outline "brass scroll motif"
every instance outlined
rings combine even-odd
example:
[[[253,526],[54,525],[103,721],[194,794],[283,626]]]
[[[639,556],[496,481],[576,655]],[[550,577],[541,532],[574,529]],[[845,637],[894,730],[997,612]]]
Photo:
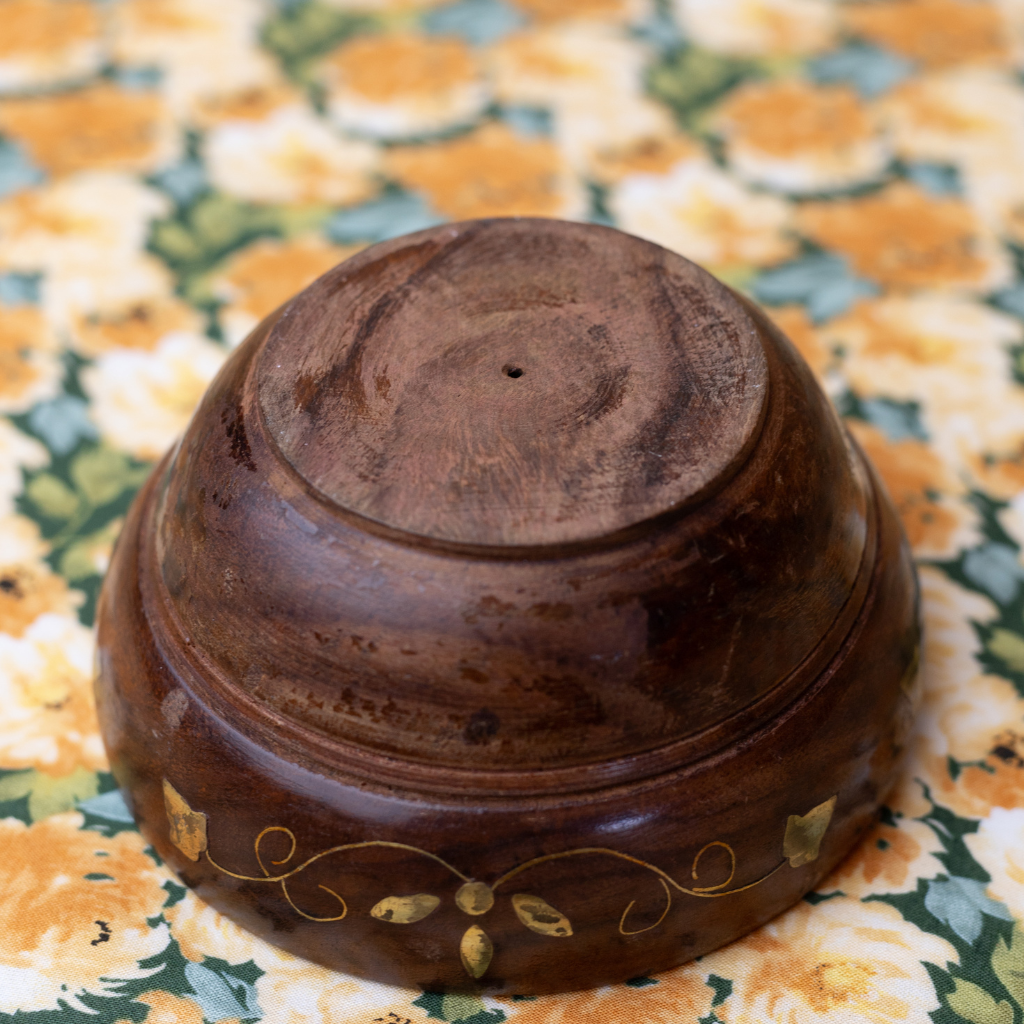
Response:
[[[694,857],[689,875],[694,883],[699,882],[701,858],[715,847],[724,850],[730,863],[727,879],[711,886],[684,886],[655,865],[616,850],[598,847],[583,847],[538,857],[520,864],[489,884],[473,879],[431,852],[406,844],[382,840],[370,840],[331,847],[316,854],[291,869],[285,869],[297,850],[295,834],[283,826],[271,826],[258,833],[253,848],[263,876],[252,876],[234,872],[218,864],[207,850],[206,814],[194,811],[166,779],[164,790],[171,842],[193,861],[203,853],[214,868],[234,879],[279,884],[286,901],[303,918],[320,923],[344,919],[349,908],[341,895],[326,886],[318,886],[338,901],[341,913],[331,916],[313,916],[293,903],[286,882],[320,860],[333,854],[374,847],[404,850],[428,858],[443,867],[462,882],[454,897],[457,908],[471,916],[483,916],[493,907],[495,890],[532,868],[549,861],[582,856],[605,856],[623,860],[656,874],[664,892],[666,904],[657,922],[645,928],[628,930],[625,923],[636,902],[632,900],[622,913],[617,930],[624,936],[637,935],[661,926],[672,906],[673,891],[696,898],[718,898],[750,890],[765,881],[787,864],[795,868],[815,860],[833,815],[837,795],[802,814],[788,817],[783,843],[783,859],[770,872],[751,882],[729,889],[736,872],[736,855],[730,844],[720,841],[708,842]],[[569,918],[541,898],[521,892],[511,896],[512,907],[519,921],[532,931],[549,937],[568,938],[574,934]],[[436,910],[442,899],[429,893],[385,896],[370,911],[371,916],[383,922],[407,925],[424,920]],[[458,953],[467,974],[478,979],[487,971],[494,953],[493,943],[482,927],[473,923],[462,936]],[[287,836],[291,847],[283,859],[270,861],[271,867],[284,869],[273,874],[263,860],[259,846],[270,832]]]

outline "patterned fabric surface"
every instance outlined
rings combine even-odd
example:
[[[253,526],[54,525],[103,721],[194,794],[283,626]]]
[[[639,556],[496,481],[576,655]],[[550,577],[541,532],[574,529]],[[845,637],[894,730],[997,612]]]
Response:
[[[145,0],[0,0],[0,1022],[181,1022],[543,1024],[597,1022],[1022,1024],[1024,1017],[1024,179],[1024,0]],[[396,990],[333,973],[286,955],[236,929],[177,883],[136,831],[107,769],[92,702],[93,608],[111,547],[131,498],[230,351],[266,312],[359,246],[449,219],[526,213],[611,223],[682,252],[761,301],[800,348],[886,480],[920,564],[927,632],[920,721],[903,777],[875,829],[818,891],[757,933],[673,972],[587,993],[531,999],[475,998]]]

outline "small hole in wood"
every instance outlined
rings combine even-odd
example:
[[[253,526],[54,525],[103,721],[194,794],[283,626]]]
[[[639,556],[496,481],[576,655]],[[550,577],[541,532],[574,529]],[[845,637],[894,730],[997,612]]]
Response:
[[[511,366],[507,366],[505,370],[506,375],[511,378],[516,379],[520,377],[524,374],[524,370],[522,368]]]

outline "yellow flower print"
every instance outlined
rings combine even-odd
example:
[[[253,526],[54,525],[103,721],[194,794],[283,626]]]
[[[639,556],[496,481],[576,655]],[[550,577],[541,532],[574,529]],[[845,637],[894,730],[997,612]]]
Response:
[[[1018,68],[1024,66],[1024,2],[1020,0],[994,0],[994,6],[999,12],[1003,20],[1014,65]]]
[[[82,372],[82,385],[91,402],[91,414],[104,440],[112,446],[143,460],[154,460],[160,457],[184,429],[196,405],[225,358],[225,351],[200,336],[176,332],[165,336],[152,352],[124,349],[109,350]]]
[[[69,329],[77,316],[103,310],[121,309],[140,299],[171,293],[170,271],[161,262],[143,251],[151,218],[167,213],[169,204],[166,197],[125,174],[102,171],[86,171],[0,200],[0,270],[44,274],[42,301],[47,317],[57,330]]]
[[[937,801],[966,817],[983,817],[994,806],[1024,806],[1024,772],[1016,764],[1021,742],[1013,737],[1024,729],[1024,703],[1009,680],[979,673],[980,641],[973,623],[985,624],[996,617],[996,607],[988,598],[959,586],[940,571],[927,566],[919,566],[925,639],[922,656],[922,700],[914,732],[912,762],[904,770],[927,781]],[[955,781],[947,770],[950,756],[962,766]]]
[[[1005,903],[1017,922],[1024,921],[1024,806],[1017,805],[1011,809],[996,806],[980,824],[976,833],[965,835],[964,840],[971,853],[992,877],[987,889],[990,896]]]
[[[957,165],[967,201],[993,231],[1024,241],[1024,186],[1020,175],[1010,169],[1024,164],[1024,94],[1009,71],[965,66],[908,79],[877,105],[896,153],[906,161]]]
[[[236,345],[267,315],[300,291],[321,275],[359,250],[359,246],[343,247],[331,245],[317,236],[287,241],[261,240],[234,254],[213,278],[212,285],[216,294],[228,303],[220,312],[220,319],[229,344]]]
[[[187,119],[196,117],[206,105],[220,97],[281,81],[280,71],[270,55],[259,46],[259,31],[268,9],[258,0],[167,0],[125,0],[114,7],[111,13],[114,29],[112,43],[115,57],[126,65],[159,66],[162,72],[161,91],[174,113]]]
[[[0,633],[15,638],[21,638],[29,626],[41,615],[48,613],[69,616],[81,602],[81,595],[69,590],[63,578],[52,572],[47,564],[39,560],[26,560],[17,562],[0,561]],[[4,526],[9,525],[9,520],[0,522]]]
[[[349,204],[369,198],[378,188],[374,175],[378,166],[378,152],[369,142],[343,138],[305,106],[279,108],[263,121],[226,121],[207,134],[204,149],[211,181],[224,192],[245,200],[266,203],[316,203]]]
[[[633,174],[665,175],[685,161],[699,159],[705,155],[702,147],[694,140],[676,131],[670,130],[663,133],[642,135],[619,144],[599,144],[594,147],[589,163],[593,179],[608,186],[614,184]]]
[[[7,517],[14,511],[14,497],[21,492],[23,487],[22,468],[28,469],[39,468],[47,463],[49,456],[41,443],[21,433],[6,418],[0,418],[0,517]]]
[[[87,169],[97,169],[147,172],[176,159],[179,148],[179,133],[158,94],[121,89],[110,83],[99,83],[84,89],[55,95],[36,96],[0,101],[0,129],[23,145],[35,163],[56,176]]]
[[[861,198],[824,203],[811,203],[803,207],[798,218],[799,228],[813,241],[847,256],[857,272],[891,288],[921,288],[951,285],[986,291],[1008,280],[1009,268],[1004,255],[971,208],[957,198],[929,196],[909,184],[895,183],[881,192]]]
[[[2,13],[3,31],[0,35],[0,92],[19,91],[51,86],[85,77],[99,70],[105,60],[104,33],[101,17],[102,8],[87,0],[5,0]]]
[[[500,41],[489,49],[487,57],[497,96],[503,103],[561,107],[568,102],[614,102],[620,96],[641,96],[643,89],[644,67],[649,55],[642,46],[605,25],[568,23],[549,26],[534,31],[517,33]]]
[[[888,904],[838,897],[813,907],[804,901],[741,940],[702,959],[701,966],[733,982],[732,997],[715,1011],[724,1024],[823,1024],[841,1019],[846,1024],[903,1024],[913,1014],[924,1014],[939,1007],[931,979],[922,961],[942,964],[959,959],[951,944],[919,929]]]
[[[98,771],[108,767],[99,733],[92,693],[93,634],[72,615],[47,612],[38,616],[16,636],[0,633],[0,704],[5,710],[0,722],[0,765],[6,768],[32,768],[54,777],[67,776],[79,768]]]
[[[1004,24],[996,7],[989,3],[970,0],[891,0],[886,3],[854,3],[842,9],[843,22],[847,30],[930,68],[937,68],[970,63],[1007,63],[1008,47]]]
[[[988,736],[982,750],[977,752],[971,763],[962,766],[955,781],[946,771],[934,789],[937,798],[963,816],[981,818],[991,814],[994,808],[1024,809],[1024,721],[1019,708],[1016,719],[1009,719],[1012,727],[999,729]]]
[[[1024,447],[1024,390],[1013,383],[1007,347],[1020,341],[1020,323],[979,303],[936,293],[863,301],[847,314],[821,328],[829,346],[844,351],[843,373],[855,391],[862,396],[881,395],[900,401],[916,401],[933,450],[958,474],[971,470],[980,456],[1009,456]]]
[[[827,0],[673,0],[676,14],[687,36],[700,46],[713,51],[739,56],[752,56],[811,53],[825,49],[833,42],[836,29],[835,5]]]
[[[82,355],[91,358],[115,349],[133,349],[153,351],[165,335],[174,332],[198,333],[202,328],[202,319],[193,307],[172,295],[156,295],[142,298],[119,309],[99,311],[77,316],[71,331],[72,346]]]
[[[135,1001],[143,1003],[149,1007],[149,1011],[145,1018],[146,1024],[204,1024],[203,1011],[197,1002],[192,999],[175,996],[169,992],[155,989],[136,997]],[[216,1024],[238,1024],[237,1018],[221,1018]],[[128,1021],[119,1021],[115,1024],[129,1024]]]
[[[25,515],[0,515],[0,565],[10,566],[38,562],[49,552],[49,546],[42,538],[39,525]]]
[[[794,244],[787,231],[791,217],[790,206],[780,197],[753,193],[706,161],[682,163],[666,176],[634,175],[625,179],[610,192],[609,206],[623,229],[674,250],[716,272],[727,273],[738,268],[775,263],[792,254]]]
[[[0,306],[0,413],[22,413],[39,401],[53,396],[57,391],[63,371],[59,358],[59,348],[56,337],[40,311],[32,306]]]
[[[321,0],[328,5],[347,10],[358,11],[403,14],[411,11],[428,9],[447,2],[449,0]]]
[[[341,46],[323,64],[329,116],[343,129],[380,138],[399,138],[429,134],[472,122],[489,101],[490,93],[476,58],[466,44],[456,37],[423,37],[407,33],[359,36]]]
[[[541,996],[529,1002],[518,1002],[508,998],[499,998],[502,1010],[507,1014],[511,1024],[575,1024],[582,1021],[642,1021],[646,1024],[675,1024],[679,1021],[694,1021],[709,1016],[714,992],[705,982],[708,972],[703,964],[691,963],[657,976],[657,984],[637,989],[622,985],[608,986],[588,991],[552,996]]]
[[[582,188],[551,143],[544,139],[523,140],[502,125],[490,123],[467,135],[431,146],[399,147],[391,150],[386,161],[388,171],[407,188],[424,192],[435,209],[456,220],[495,216],[524,216],[575,217],[584,213],[586,203]]]
[[[260,957],[265,969],[273,965],[277,959],[288,960],[297,959],[259,939],[189,892],[184,898],[164,910],[164,917],[170,923],[173,935],[186,959],[199,964],[214,949],[221,958],[233,963],[243,962]]]
[[[934,855],[943,851],[943,847],[932,828],[922,822],[909,819],[898,819],[896,826],[879,822],[862,838],[853,851],[818,887],[818,891],[824,893],[840,891],[849,897],[860,899],[873,894],[903,893],[916,890],[918,878],[931,878],[947,869]]]
[[[671,138],[677,134],[667,109],[644,96],[644,74],[649,55],[645,48],[610,25],[595,21],[567,21],[510,36],[489,49],[488,60],[497,95],[503,103],[540,106],[553,111],[554,141],[574,170],[586,177],[594,176],[600,152],[626,150],[652,139]]]
[[[969,457],[967,461],[967,467],[972,480],[982,489],[996,499],[1007,501],[1017,498],[1024,489],[1024,445],[1017,450],[996,456],[986,453]]]
[[[81,829],[83,815],[72,812],[56,815],[27,827],[13,817],[0,821],[0,886],[5,894],[0,906],[0,1012],[12,1013],[59,1008],[58,999],[83,1012],[92,1012],[79,1000],[84,993],[103,994],[114,989],[118,980],[146,976],[138,962],[161,952],[170,938],[165,924],[150,929],[145,920],[158,914],[167,894],[161,887],[170,876],[143,852],[145,842],[137,832],[123,832],[112,838]]]
[[[233,963],[253,960],[265,974],[256,982],[257,999],[266,1020],[291,1024],[319,1024],[328,1020],[335,1024],[364,1024],[377,1018],[385,1018],[389,1009],[409,1006],[416,993],[339,974],[294,956],[265,942],[239,927],[189,892],[182,900],[163,911],[183,955],[192,962],[199,962],[212,953]]]
[[[923,442],[913,439],[890,441],[878,429],[851,419],[846,425],[867,454],[883,481],[900,517],[909,542],[917,557],[948,559],[980,542],[977,513],[963,500],[965,488],[955,473]]]
[[[785,192],[800,193],[822,192],[849,186],[876,178],[887,166],[891,157],[872,112],[848,86],[815,86],[797,79],[747,85],[731,93],[719,110],[714,123],[725,138],[727,160],[737,175],[745,180]]]
[[[229,121],[262,121],[281,108],[299,105],[303,102],[301,94],[296,87],[282,80],[271,80],[250,85],[234,91],[198,97],[193,106],[193,118],[198,125],[208,129]]]

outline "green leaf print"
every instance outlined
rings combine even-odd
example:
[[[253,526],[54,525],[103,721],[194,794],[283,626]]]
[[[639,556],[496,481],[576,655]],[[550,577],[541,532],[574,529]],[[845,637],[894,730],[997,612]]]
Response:
[[[111,449],[101,447],[83,450],[71,463],[70,474],[77,488],[89,503],[94,506],[104,505],[114,500],[127,488],[138,486],[148,471],[141,474],[131,468],[127,456]]]
[[[1018,1006],[1024,1009],[1024,930],[1019,923],[1015,922],[1012,936],[1009,945],[1003,938],[999,939],[993,951],[991,961],[994,972]]]
[[[958,977],[955,981],[955,991],[946,996],[949,1007],[962,1018],[975,1024],[1013,1024],[1014,1018],[1013,1007],[1006,1001],[997,1001],[981,987]]]
[[[1016,672],[1024,673],[1024,638],[1019,634],[1003,628],[994,628],[990,634],[987,645],[987,650],[1005,663]]]
[[[651,95],[664,102],[673,109],[681,123],[691,127],[705,108],[742,80],[756,73],[757,65],[752,61],[732,58],[691,46],[672,51],[650,69],[648,77],[648,88]]]
[[[1012,920],[1012,916],[1004,905],[991,899],[986,893],[984,884],[978,880],[953,876],[947,879],[940,878],[929,881],[924,902],[928,911],[948,926],[967,943],[973,944],[981,933],[984,914],[1006,920]]]
[[[80,767],[70,775],[54,777],[33,769],[22,771],[0,772],[0,816],[13,816],[29,824],[58,813],[75,809],[78,802],[96,796],[99,790],[99,780],[97,774]]]
[[[26,494],[29,500],[44,517],[57,520],[66,520],[72,517],[79,507],[79,500],[75,492],[57,477],[49,473],[41,473],[30,481],[26,489]]]
[[[336,6],[318,3],[313,0],[300,0],[300,2],[280,5],[278,13],[264,24],[261,34],[262,44],[278,57],[286,73],[300,84],[307,85],[311,82],[313,65],[316,58],[332,50],[353,34],[373,28],[376,23],[371,18],[341,10]]]

